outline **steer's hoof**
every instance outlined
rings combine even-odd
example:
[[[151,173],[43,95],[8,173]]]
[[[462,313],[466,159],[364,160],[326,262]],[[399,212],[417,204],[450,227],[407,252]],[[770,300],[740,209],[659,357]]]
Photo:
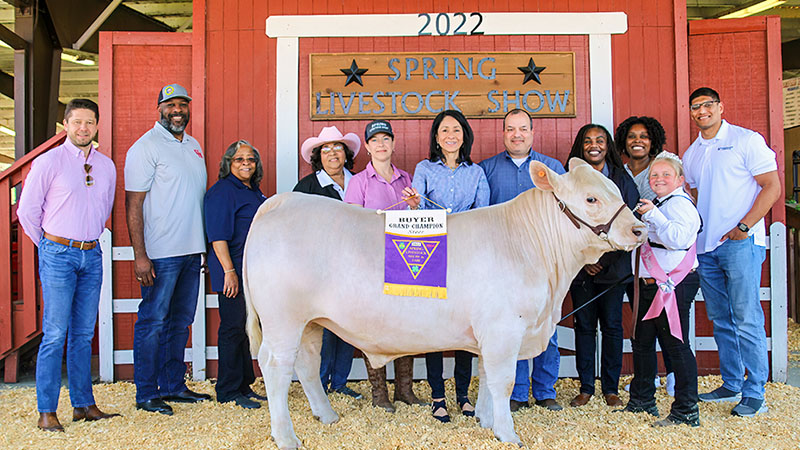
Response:
[[[272,436],[275,442],[280,450],[291,450],[300,449],[302,445],[300,441],[296,436],[294,437],[283,439],[279,439],[274,436]]]
[[[496,438],[502,442],[507,443],[512,443],[516,444],[520,447],[524,446],[518,436],[514,433],[512,432],[510,436],[505,437],[501,436],[496,433],[495,434]]]
[[[331,424],[336,422],[340,419],[339,418],[338,414],[333,411],[329,413],[323,414],[319,416],[314,416],[314,418],[318,420],[324,424]]]

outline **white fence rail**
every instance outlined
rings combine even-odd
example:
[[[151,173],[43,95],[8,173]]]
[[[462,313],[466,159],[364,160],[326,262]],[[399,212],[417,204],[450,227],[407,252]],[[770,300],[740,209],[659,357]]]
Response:
[[[109,382],[114,380],[114,365],[133,364],[133,350],[115,350],[113,344],[113,321],[115,313],[136,313],[141,299],[112,299],[113,261],[133,261],[133,253],[130,247],[111,247],[111,231],[105,230],[100,240],[103,256],[103,279],[99,312],[100,380]],[[773,223],[770,228],[769,250],[770,274],[770,286],[760,288],[761,301],[770,301],[770,315],[771,335],[767,341],[767,347],[771,352],[773,381],[785,382],[787,377],[788,357],[787,324],[786,257],[785,224]],[[206,379],[206,364],[208,360],[217,360],[217,346],[206,346],[206,310],[218,308],[217,295],[205,293],[205,277],[201,274],[199,294],[192,335],[192,346],[185,351],[185,361],[192,363],[194,380]],[[713,337],[698,337],[695,333],[695,308],[693,303],[690,313],[690,345],[696,351],[716,351],[717,347]],[[574,334],[572,328],[557,326],[559,348],[575,351]],[[559,377],[576,377],[575,356],[562,354]],[[366,379],[366,369],[363,359],[355,359],[350,377],[355,380]],[[426,377],[424,360],[417,358],[414,365],[414,378],[421,379]],[[453,368],[452,358],[445,358],[445,376],[452,376]],[[623,346],[624,353],[631,353],[631,340],[625,339]],[[389,365],[387,376],[393,379],[393,366]],[[703,301],[702,292],[698,292],[696,302]],[[477,373],[477,360],[473,360],[475,367],[472,373]],[[601,335],[598,331],[598,350],[600,346]],[[599,376],[599,354],[596,363]]]

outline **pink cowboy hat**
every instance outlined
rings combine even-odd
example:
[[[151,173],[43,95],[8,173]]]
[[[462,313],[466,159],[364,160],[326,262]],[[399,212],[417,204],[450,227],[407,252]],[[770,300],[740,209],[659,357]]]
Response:
[[[343,142],[353,153],[354,157],[358,154],[361,144],[359,137],[354,133],[348,133],[343,136],[336,126],[331,126],[323,128],[318,137],[310,137],[304,141],[301,147],[301,155],[304,160],[310,164],[310,158],[313,149],[327,143],[334,142]]]

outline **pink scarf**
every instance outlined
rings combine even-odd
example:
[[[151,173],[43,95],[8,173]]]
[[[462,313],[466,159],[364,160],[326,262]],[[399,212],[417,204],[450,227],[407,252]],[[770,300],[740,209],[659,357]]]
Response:
[[[650,274],[656,281],[659,288],[647,313],[642,320],[646,320],[656,318],[660,315],[662,310],[666,311],[670,332],[673,336],[683,342],[681,326],[675,291],[676,286],[682,281],[691,270],[696,256],[696,243],[692,245],[680,263],[669,275],[664,272],[657,260],[649,243],[645,242],[641,247],[641,256],[642,262]]]

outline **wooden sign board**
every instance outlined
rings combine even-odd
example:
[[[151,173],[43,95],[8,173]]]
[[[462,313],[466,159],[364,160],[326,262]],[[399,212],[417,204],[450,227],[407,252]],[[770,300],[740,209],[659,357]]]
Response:
[[[524,108],[535,117],[575,117],[575,65],[573,52],[552,52],[512,53],[508,52],[444,53],[390,53],[310,54],[310,115],[312,120],[361,120],[378,118],[407,119],[433,118],[444,109],[458,109],[469,118],[492,118],[501,117],[514,108]]]

